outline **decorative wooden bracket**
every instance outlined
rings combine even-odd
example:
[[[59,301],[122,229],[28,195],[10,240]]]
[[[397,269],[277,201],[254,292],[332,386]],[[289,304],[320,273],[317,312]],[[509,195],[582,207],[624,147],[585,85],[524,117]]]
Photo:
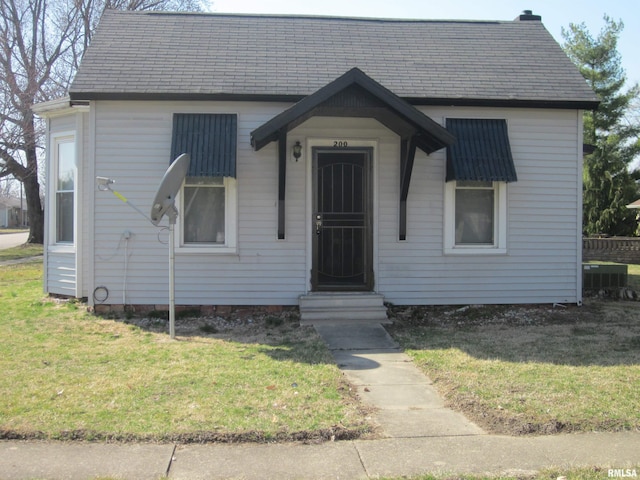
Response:
[[[401,171],[400,180],[400,193],[399,216],[399,240],[406,240],[407,222],[407,199],[414,162],[416,150],[415,136],[401,139],[401,163],[400,167]]]
[[[279,134],[278,141],[278,239],[285,239],[285,202],[286,180],[287,141],[287,134],[286,130],[282,130]]]

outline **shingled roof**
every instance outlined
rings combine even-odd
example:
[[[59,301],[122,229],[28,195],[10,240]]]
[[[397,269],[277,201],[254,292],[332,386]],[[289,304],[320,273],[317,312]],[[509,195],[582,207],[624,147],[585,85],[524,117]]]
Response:
[[[355,66],[396,94],[414,104],[540,106],[572,108],[594,108],[598,100],[575,67],[537,17],[528,21],[435,21],[289,16],[162,13],[109,11],[104,14],[70,90],[71,101],[98,99],[241,99],[296,101],[314,92]]]

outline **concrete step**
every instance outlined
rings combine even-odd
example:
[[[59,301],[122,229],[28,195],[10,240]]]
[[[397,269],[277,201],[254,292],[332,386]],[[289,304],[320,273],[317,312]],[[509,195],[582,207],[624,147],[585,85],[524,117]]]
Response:
[[[299,303],[301,318],[301,324],[312,324],[320,322],[333,322],[352,321],[379,323],[390,323],[387,316],[383,295],[367,292],[353,292],[343,293],[323,292],[304,295],[299,296]]]

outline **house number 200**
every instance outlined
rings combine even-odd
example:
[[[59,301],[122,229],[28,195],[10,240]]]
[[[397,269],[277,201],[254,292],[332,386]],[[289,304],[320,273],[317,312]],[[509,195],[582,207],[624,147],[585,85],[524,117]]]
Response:
[[[344,148],[348,146],[348,142],[346,141],[334,141],[333,147],[336,148]]]

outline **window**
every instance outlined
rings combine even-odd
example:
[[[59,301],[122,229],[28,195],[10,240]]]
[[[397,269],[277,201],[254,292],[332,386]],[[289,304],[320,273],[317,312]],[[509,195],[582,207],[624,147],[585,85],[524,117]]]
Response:
[[[455,181],[446,183],[445,214],[445,253],[506,253],[506,186],[504,182]]]
[[[191,158],[188,172],[180,197],[180,253],[234,253],[236,249],[237,209],[236,178],[237,114],[211,114],[175,113],[173,117],[173,131],[170,160],[183,153],[188,153]]]
[[[54,220],[55,238],[55,243],[60,244],[74,244],[75,191],[76,164],[75,157],[75,142],[74,137],[58,137],[54,139],[54,143],[55,183],[55,216]]]
[[[236,214],[235,179],[230,177],[187,177],[183,188],[181,204],[182,231],[181,246],[193,249],[197,247],[205,247],[212,251],[210,247],[215,247],[220,251],[232,251],[235,247],[235,220]]]
[[[495,190],[492,182],[457,182],[455,194],[455,245],[494,245],[494,234]]]
[[[185,182],[184,193],[184,244],[225,244],[225,191],[223,177],[188,177]]]
[[[506,254],[507,200],[507,183],[517,181],[517,175],[509,138],[507,122],[502,119],[449,118],[446,122],[447,128],[456,137],[456,141],[447,148],[447,160],[445,192],[444,245],[444,254]]]

